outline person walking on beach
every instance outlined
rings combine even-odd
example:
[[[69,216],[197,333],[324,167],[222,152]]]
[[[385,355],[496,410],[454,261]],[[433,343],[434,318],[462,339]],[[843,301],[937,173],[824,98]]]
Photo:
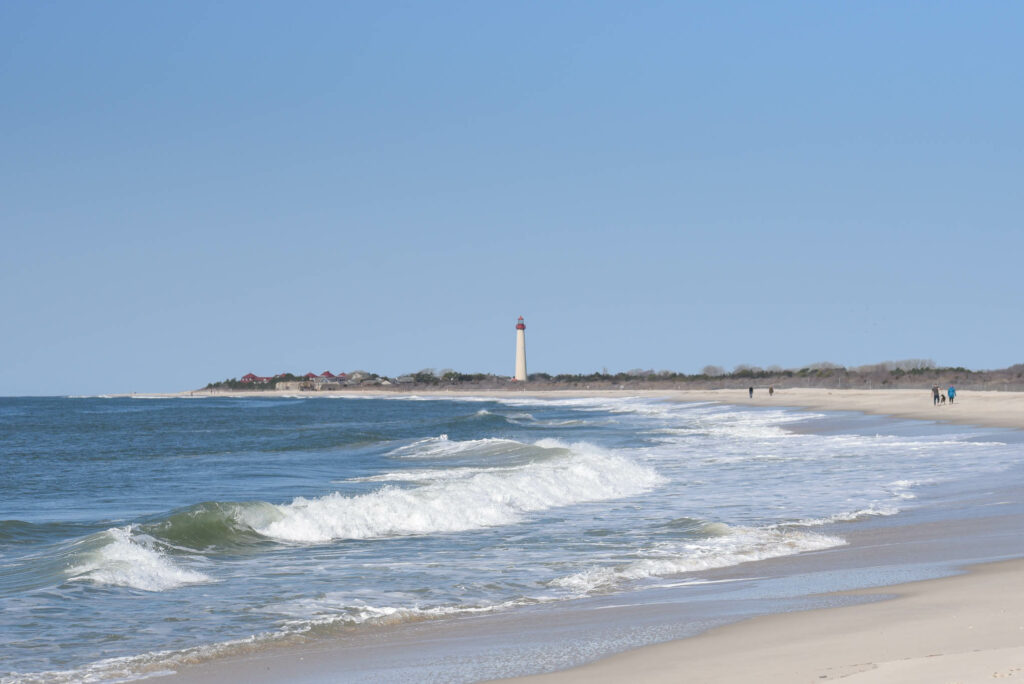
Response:
[[[933,405],[937,405],[939,403],[940,391],[938,385],[933,385],[932,391],[933,395]]]
[[[769,391],[769,395],[771,398],[774,394],[774,387],[775,386],[771,385],[769,387],[768,393]]]
[[[956,395],[956,390],[954,386],[950,385],[947,392],[949,403],[952,404]]]
[[[748,390],[749,394],[749,398],[751,398],[752,400],[754,390],[753,386],[750,386]]]

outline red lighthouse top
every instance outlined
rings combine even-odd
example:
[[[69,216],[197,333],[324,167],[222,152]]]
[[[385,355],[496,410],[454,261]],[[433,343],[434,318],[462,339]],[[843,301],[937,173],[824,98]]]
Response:
[[[520,316],[517,323],[516,328],[518,330],[525,330],[525,325],[524,320],[522,316]]]

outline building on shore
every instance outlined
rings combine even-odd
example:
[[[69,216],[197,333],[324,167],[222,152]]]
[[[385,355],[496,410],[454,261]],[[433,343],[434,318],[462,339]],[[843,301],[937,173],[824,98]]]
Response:
[[[516,326],[516,352],[515,371],[514,380],[524,382],[527,380],[526,354],[525,347],[525,325],[523,317],[519,316]]]

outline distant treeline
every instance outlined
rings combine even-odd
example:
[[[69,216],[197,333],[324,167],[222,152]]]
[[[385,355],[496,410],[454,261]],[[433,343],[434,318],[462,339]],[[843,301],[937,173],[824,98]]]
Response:
[[[696,375],[667,370],[640,369],[611,373],[606,370],[583,374],[551,374],[543,372],[529,374],[527,384],[536,389],[711,389],[774,385],[778,389],[789,387],[856,388],[926,388],[936,384],[946,386],[951,384],[964,389],[1024,390],[1024,364],[1017,364],[1004,369],[976,371],[962,367],[939,367],[931,359],[908,359],[852,367],[826,362],[814,363],[794,370],[777,366],[761,367],[743,364],[729,370],[713,365],[706,366]],[[525,385],[506,376],[484,373],[464,373],[450,369],[425,369],[393,378],[363,371],[352,372],[343,386],[325,385],[320,389],[343,389],[353,386],[374,386],[381,389],[404,390],[415,388],[453,387],[491,389],[519,387]],[[306,378],[288,373],[274,377],[265,383],[247,383],[234,379],[209,384],[206,389],[247,390],[271,390],[282,382],[309,382]],[[319,389],[316,385],[309,383],[301,389]]]
[[[995,389],[1024,390],[1024,364],[1018,364],[1004,369],[975,371],[961,366],[941,367],[929,359],[909,359],[851,367],[829,362],[814,363],[800,368],[764,367],[742,364],[730,370],[717,366],[706,366],[697,374],[637,369],[612,374],[605,371],[586,374],[557,374],[538,373],[529,375],[530,382],[540,385],[599,388],[612,387],[643,389],[652,388],[707,389],[773,385],[778,389],[790,387],[859,388],[925,388],[937,384],[945,386],[951,384],[967,389]]]

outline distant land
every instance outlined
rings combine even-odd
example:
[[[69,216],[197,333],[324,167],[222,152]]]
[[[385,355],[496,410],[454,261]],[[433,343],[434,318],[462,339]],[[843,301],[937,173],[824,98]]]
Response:
[[[208,384],[202,391],[275,391],[320,392],[343,391],[359,388],[401,391],[447,387],[484,390],[517,389],[529,384],[530,390],[602,389],[736,389],[750,386],[784,388],[883,389],[912,389],[952,385],[964,390],[989,390],[1024,391],[1024,363],[997,370],[972,370],[962,367],[940,367],[928,359],[910,359],[851,367],[827,362],[814,363],[798,369],[741,365],[729,371],[717,366],[705,366],[699,374],[638,369],[614,373],[566,374],[532,373],[526,382],[518,382],[510,377],[486,373],[464,373],[449,369],[440,370],[428,369],[393,377],[362,370],[335,373],[328,371],[301,374],[281,373],[271,376],[259,376],[254,373]]]

